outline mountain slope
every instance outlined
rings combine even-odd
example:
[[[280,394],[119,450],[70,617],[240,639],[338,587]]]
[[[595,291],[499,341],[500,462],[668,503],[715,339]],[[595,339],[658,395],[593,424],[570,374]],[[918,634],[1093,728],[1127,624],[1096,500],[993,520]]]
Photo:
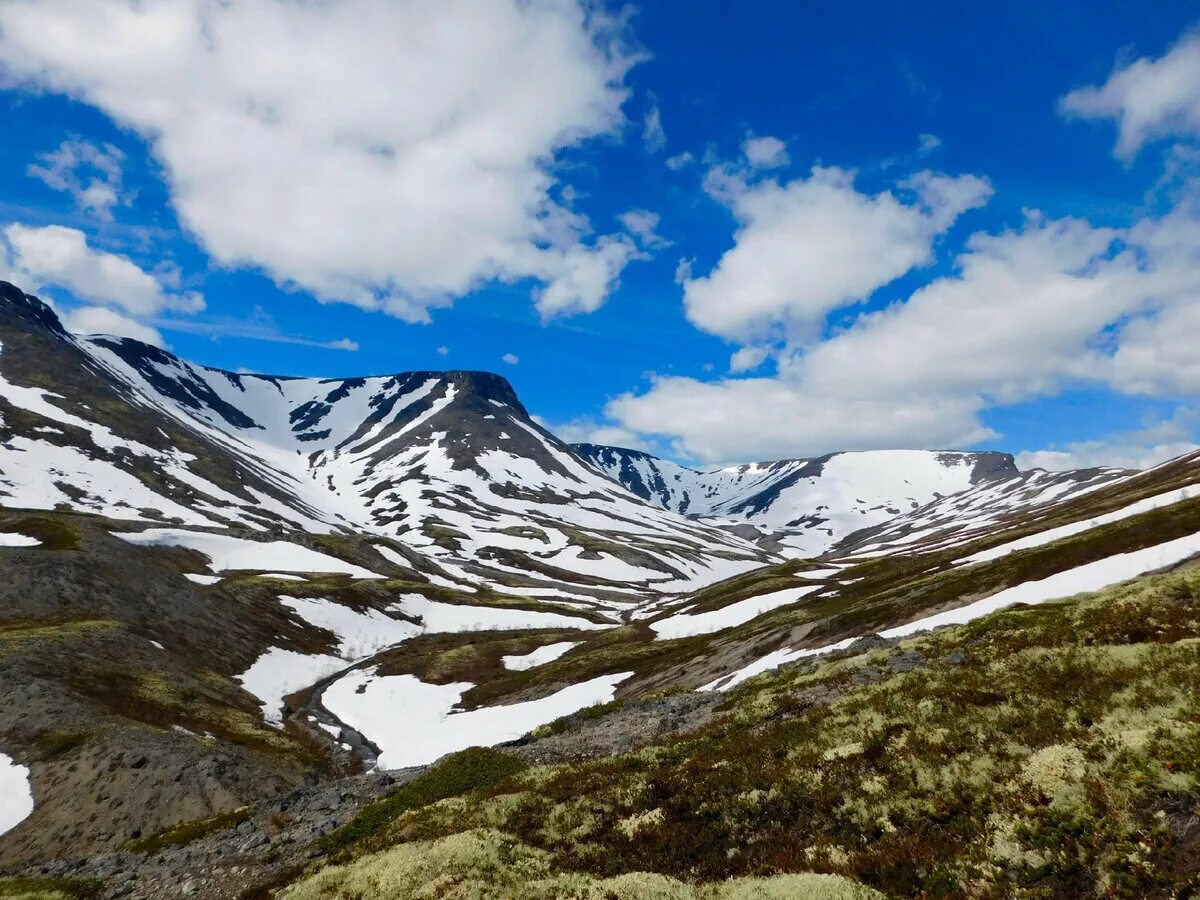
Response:
[[[172,896],[185,872],[204,899],[276,885],[339,844],[325,839],[388,786],[374,768],[398,769],[401,780],[468,746],[507,744],[532,762],[558,764],[613,753],[617,770],[673,759],[670,747],[639,757],[640,747],[709,726],[759,735],[796,718],[794,698],[775,711],[759,684],[834,701],[858,676],[835,666],[822,682],[761,681],[765,674],[821,654],[889,642],[1016,604],[1036,605],[1166,568],[1187,567],[1200,550],[1200,453],[1145,471],[1018,472],[1007,455],[910,451],[852,453],[699,472],[615,448],[568,447],[533,422],[506,380],[483,372],[412,372],[373,378],[325,379],[242,374],[198,366],[133,340],[69,335],[40,301],[0,284],[0,696],[0,780],[22,805],[0,811],[0,862],[25,874],[92,873],[136,897]],[[598,833],[618,861],[672,818],[630,798],[621,828]],[[751,747],[717,740],[685,774],[698,784],[756,758]],[[792,743],[821,755],[857,741],[847,720],[825,741],[818,730]],[[677,872],[651,841],[641,859],[649,871]],[[882,855],[864,849],[854,877],[871,882]],[[733,838],[704,860],[737,860]],[[1190,622],[1192,588],[1174,613]],[[733,861],[713,875],[742,874]],[[771,845],[778,833],[749,830]]]
[[[189,364],[164,351],[126,338],[77,339],[65,333],[47,307],[8,284],[0,287],[0,412],[5,420],[0,455],[0,498],[17,507],[83,509],[129,520],[172,521],[195,527],[242,527],[324,533],[355,530],[394,538],[452,584],[476,583],[486,575],[504,584],[616,604],[663,591],[685,590],[770,561],[769,556],[733,535],[650,506],[585,465],[569,448],[534,423],[504,379],[480,372],[410,372],[381,378],[317,379],[236,374]]]
[[[637,451],[580,443],[573,448],[599,470],[617,480],[638,495],[668,509],[705,520],[721,521],[726,527],[770,549],[801,556],[818,556],[856,531],[877,527],[937,500],[974,488],[1003,484],[1020,477],[1011,455],[991,452],[897,450],[838,453],[816,458],[757,463],[706,471],[695,470]]]

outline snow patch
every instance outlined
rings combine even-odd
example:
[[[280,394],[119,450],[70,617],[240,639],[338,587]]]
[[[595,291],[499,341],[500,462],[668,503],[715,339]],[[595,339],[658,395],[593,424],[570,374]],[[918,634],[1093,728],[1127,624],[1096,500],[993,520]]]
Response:
[[[612,701],[617,685],[631,676],[631,672],[607,675],[564,688],[541,699],[463,712],[454,712],[463,695],[474,685],[464,682],[439,685],[424,683],[412,675],[378,676],[374,668],[351,671],[330,685],[322,694],[323,705],[346,724],[360,732],[381,750],[378,767],[392,769],[428,764],[447,754],[473,746],[489,746],[515,739],[539,726],[592,705]]]
[[[196,550],[209,557],[211,569],[215,572],[234,570],[260,571],[277,569],[286,572],[339,573],[362,579],[377,579],[385,577],[331,556],[288,541],[259,542],[225,535],[174,529],[148,529],[137,533],[115,532],[116,536],[130,543],[145,546],[180,546]]]
[[[502,662],[506,669],[517,671],[527,670],[550,662],[562,656],[581,642],[559,642],[540,647],[526,654],[506,655],[502,657]]]
[[[0,532],[0,547],[13,547],[11,548],[40,546],[42,542],[38,539],[33,537],[18,533],[6,532]]]
[[[648,624],[656,634],[656,639],[671,639],[710,633],[741,625],[771,610],[797,602],[806,595],[823,588],[819,584],[777,591],[746,599],[715,610],[699,613],[680,613]]]
[[[34,807],[29,768],[18,764],[5,754],[0,753],[0,835],[17,826],[33,812]]]

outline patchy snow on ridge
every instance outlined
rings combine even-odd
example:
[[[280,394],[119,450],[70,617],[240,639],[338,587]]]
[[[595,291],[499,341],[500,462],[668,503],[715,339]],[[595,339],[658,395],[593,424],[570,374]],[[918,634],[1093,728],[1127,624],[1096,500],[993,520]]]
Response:
[[[1009,455],[950,451],[892,450],[845,452],[818,458],[755,463],[705,471],[695,470],[636,451],[586,444],[574,446],[591,464],[639,495],[663,507],[725,528],[740,523],[753,525],[764,539],[778,541],[793,557],[822,555],[836,542],[860,529],[876,526],[939,498],[961,492],[980,480],[1008,477],[1017,473]]]
[[[1114,555],[1036,580],[1021,583],[964,606],[877,632],[884,639],[902,638],[944,626],[965,624],[986,615],[1016,604],[1032,605],[1094,591],[1171,566],[1200,554],[1200,532],[1139,550]],[[802,658],[843,650],[850,646],[860,635],[817,648],[775,651],[733,672],[704,685],[699,689],[725,691],[758,674]]]
[[[382,612],[372,609],[360,612],[323,598],[299,598],[288,596],[279,596],[280,603],[293,611],[308,624],[332,632],[339,640],[338,655],[347,660],[363,659],[385,648],[399,643],[422,632],[422,627],[411,622],[393,618]]]
[[[1040,532],[993,547],[963,558],[957,562],[963,565],[994,560],[1014,552],[1045,545],[1061,539],[1163,507],[1184,501],[1200,495],[1200,486],[1192,485],[1142,499],[1115,511]]]
[[[616,623],[598,624],[577,616],[539,611],[510,608],[451,604],[430,600],[420,594],[406,594],[388,607],[389,611],[420,619],[424,633],[451,633],[490,630],[512,630],[554,628],[569,628],[587,630],[604,629]]]
[[[380,676],[371,668],[351,671],[328,686],[322,694],[322,704],[340,720],[364,735],[381,750],[377,763],[383,770],[430,764],[444,755],[473,746],[489,746],[513,740],[537,727],[589,706],[613,700],[617,685],[633,674],[629,672],[607,675],[566,687],[544,698],[465,712],[454,710],[472,683],[464,682],[436,685],[423,682],[412,675]]]
[[[808,585],[763,594],[730,604],[719,609],[698,613],[678,613],[660,620],[648,623],[650,628],[655,631],[656,639],[671,639],[710,633],[741,625],[769,611],[798,602],[806,595],[822,589],[822,585]]]

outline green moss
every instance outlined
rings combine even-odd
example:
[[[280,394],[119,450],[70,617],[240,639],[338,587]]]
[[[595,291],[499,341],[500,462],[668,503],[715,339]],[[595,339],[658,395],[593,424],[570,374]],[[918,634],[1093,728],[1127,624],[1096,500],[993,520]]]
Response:
[[[249,819],[252,813],[251,807],[240,807],[207,818],[185,822],[154,835],[134,839],[126,842],[123,849],[134,852],[153,852],[169,846],[184,845],[210,834],[236,826]]]
[[[728,714],[673,742],[621,756],[530,770],[514,780],[424,805],[420,797],[406,796],[354,850],[385,851],[364,869],[344,871],[347,885],[358,885],[371,866],[419,868],[413,846],[436,855],[452,845],[485,855],[451,865],[456,885],[508,884],[531,865],[529,882],[598,897],[624,879],[648,879],[686,896],[711,896],[732,878],[769,897],[754,879],[786,873],[834,873],[895,896],[1171,896],[1187,892],[1200,878],[1193,823],[1200,799],[1200,571],[1153,577],[1067,601],[1007,610],[962,626],[915,637],[897,647],[798,665],[748,682],[728,696]],[[894,673],[887,664],[892,654],[916,652],[924,659],[917,671]],[[305,886],[340,884],[341,874]],[[605,714],[602,706],[581,716]]]
[[[522,758],[490,748],[472,747],[454,754],[385,798],[363,809],[351,821],[323,838],[322,845],[327,850],[339,850],[374,837],[384,831],[403,813],[409,810],[472,791],[492,787],[523,771],[528,766]]]
[[[2,530],[21,533],[39,539],[44,550],[74,550],[80,548],[82,539],[80,532],[69,523],[68,516],[38,515],[24,517],[4,524]]]

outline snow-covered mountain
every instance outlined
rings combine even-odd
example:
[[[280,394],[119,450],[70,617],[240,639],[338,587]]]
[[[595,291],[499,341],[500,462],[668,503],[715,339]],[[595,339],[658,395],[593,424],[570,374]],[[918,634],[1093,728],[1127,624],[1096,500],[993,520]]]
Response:
[[[722,525],[773,550],[801,556],[819,555],[858,530],[877,527],[938,500],[984,485],[998,485],[1022,478],[1010,454],[991,452],[892,450],[835,453],[820,457],[756,463],[709,470],[695,470],[636,450],[577,443],[573,449],[599,470],[622,483],[634,493],[667,509]]]
[[[383,377],[323,379],[244,374],[203,367],[132,339],[70,336],[42,302],[0,282],[0,696],[0,770],[18,790],[23,804],[9,823],[0,820],[0,865],[106,848],[296,790],[318,769],[331,778],[366,767],[422,765],[467,746],[505,742],[594,703],[681,689],[726,689],[760,673],[879,632],[886,637],[973,618],[1012,603],[1038,603],[1185,562],[1200,552],[1200,452],[1149,471],[1020,472],[1005,454],[920,451],[859,452],[699,471],[618,447],[568,446],[534,422],[505,379],[483,372],[409,372]],[[94,788],[96,772],[119,773],[103,792]],[[638,722],[638,736],[659,726]]]
[[[48,308],[8,285],[0,294],[0,410],[5,420],[0,459],[0,497],[6,505],[33,508],[73,507],[123,519],[176,522],[187,526],[372,533],[392,538],[438,564],[454,580],[468,582],[508,575],[514,584],[570,594],[564,583],[629,599],[655,592],[685,590],[764,564],[770,556],[734,535],[650,505],[586,465],[564,444],[533,422],[505,379],[483,372],[410,372],[375,378],[321,379],[239,374],[198,366],[135,340],[102,336],[76,339],[63,331]]]

